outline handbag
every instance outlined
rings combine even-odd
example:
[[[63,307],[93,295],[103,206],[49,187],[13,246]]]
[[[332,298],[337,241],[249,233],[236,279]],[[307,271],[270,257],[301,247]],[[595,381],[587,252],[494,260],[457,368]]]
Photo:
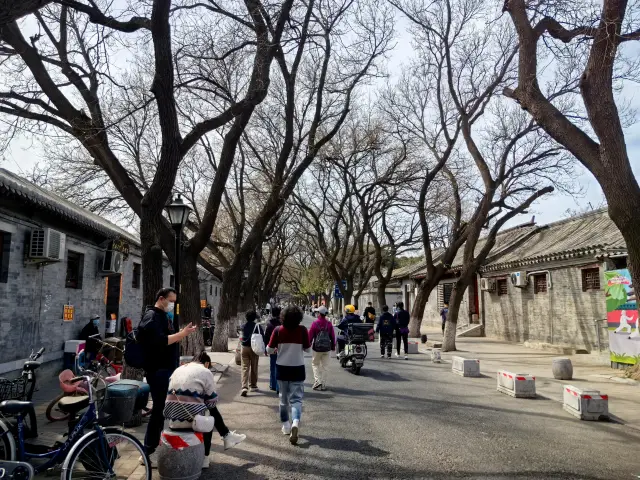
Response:
[[[404,334],[408,334],[409,332],[409,328],[405,327],[404,328],[400,328],[400,333],[404,335]]]
[[[254,353],[260,356],[265,354],[266,350],[263,336],[260,330],[259,325],[256,324],[254,328],[253,333],[251,337],[251,347]],[[256,334],[256,328],[259,331]]]
[[[179,399],[177,394],[175,390],[171,391],[176,397],[177,403],[181,405],[184,411],[186,412],[192,423],[192,430],[196,432],[205,433],[211,432],[214,428],[215,420],[210,415],[209,411],[207,410],[204,415],[198,414],[194,416],[188,411],[184,405]]]

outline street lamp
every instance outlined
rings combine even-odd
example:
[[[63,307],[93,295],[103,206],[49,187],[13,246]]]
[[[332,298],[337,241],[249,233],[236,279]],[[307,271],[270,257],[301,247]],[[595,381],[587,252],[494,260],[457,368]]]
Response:
[[[174,274],[175,280],[174,287],[176,291],[176,298],[174,310],[174,319],[173,324],[175,333],[179,331],[179,315],[180,311],[179,307],[180,287],[180,269],[181,239],[182,231],[190,213],[191,208],[184,203],[179,193],[170,204],[165,207],[171,224],[175,232],[175,257]]]

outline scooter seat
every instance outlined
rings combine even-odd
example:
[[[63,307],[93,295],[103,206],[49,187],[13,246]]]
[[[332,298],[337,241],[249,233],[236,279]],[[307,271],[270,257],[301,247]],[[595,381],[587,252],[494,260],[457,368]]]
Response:
[[[76,396],[66,396],[61,399],[58,403],[58,407],[62,412],[70,414],[74,414],[81,410],[85,408],[89,405],[89,395],[78,395]]]
[[[26,413],[33,409],[33,403],[29,401],[7,400],[0,403],[0,412],[9,415],[17,415]]]

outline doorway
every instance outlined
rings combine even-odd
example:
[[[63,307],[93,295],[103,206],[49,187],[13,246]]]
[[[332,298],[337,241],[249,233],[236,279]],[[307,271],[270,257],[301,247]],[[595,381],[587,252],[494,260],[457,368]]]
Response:
[[[105,289],[105,305],[106,309],[105,313],[107,323],[112,319],[112,315],[115,315],[115,319],[117,320],[119,313],[119,308],[121,300],[122,288],[122,274],[114,274],[106,277],[105,282],[106,282]]]

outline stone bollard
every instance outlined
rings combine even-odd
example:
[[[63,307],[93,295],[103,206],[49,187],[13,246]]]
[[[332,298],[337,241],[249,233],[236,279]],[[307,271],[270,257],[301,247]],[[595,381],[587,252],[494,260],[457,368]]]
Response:
[[[535,377],[529,374],[516,373],[504,370],[497,370],[497,389],[498,391],[517,398],[536,398]]]
[[[204,451],[203,434],[198,432],[188,431],[176,431],[169,429],[165,429],[162,434],[161,443],[157,451],[158,458],[157,462],[158,468],[158,477],[162,480],[197,480],[201,475],[204,458]]]
[[[568,380],[572,379],[573,373],[572,361],[568,358],[555,358],[552,362],[552,372],[555,379]]]
[[[468,359],[458,356],[452,356],[452,372],[465,377],[480,377],[480,361],[476,359]]]
[[[432,349],[431,352],[431,359],[433,363],[441,363],[441,351],[438,349]]]
[[[563,385],[563,409],[572,415],[582,420],[589,420],[593,421],[609,419],[608,402],[608,395],[601,394],[599,390],[583,390],[577,387],[569,385]]]

